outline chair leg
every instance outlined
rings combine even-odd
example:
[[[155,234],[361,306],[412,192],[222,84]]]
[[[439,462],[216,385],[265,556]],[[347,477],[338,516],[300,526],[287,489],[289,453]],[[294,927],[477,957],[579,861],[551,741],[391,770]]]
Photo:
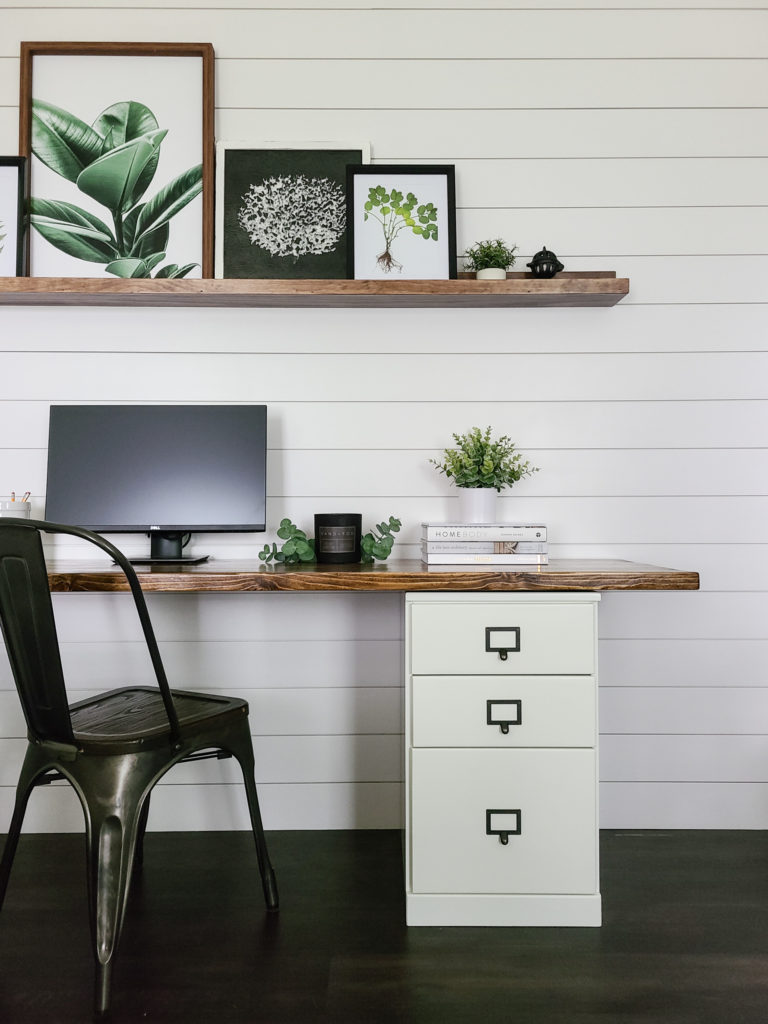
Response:
[[[152,771],[142,771],[134,762],[133,771],[124,772],[124,758],[116,757],[114,765],[109,764],[110,759],[100,758],[98,765],[84,769],[91,775],[87,781],[81,778],[80,782],[87,829],[88,887],[92,937],[96,961],[95,1014],[104,1015],[109,1007],[112,969],[120,937],[128,899],[135,850],[140,828],[145,794],[153,782]]]
[[[277,911],[279,907],[279,897],[275,873],[270,860],[261,817],[254,772],[255,767],[252,741],[247,718],[243,722],[244,735],[240,735],[237,742],[231,748],[241,767],[243,774],[251,823],[266,906],[269,911]]]
[[[14,808],[0,864],[0,909],[2,909],[13,863],[19,840],[28,800],[37,779],[47,766],[47,758],[43,758],[36,747],[29,745],[27,750],[17,786]]]
[[[143,869],[144,853],[144,842],[150,804],[150,797],[148,793],[145,799],[139,817],[137,838],[134,855],[134,874],[139,873]]]

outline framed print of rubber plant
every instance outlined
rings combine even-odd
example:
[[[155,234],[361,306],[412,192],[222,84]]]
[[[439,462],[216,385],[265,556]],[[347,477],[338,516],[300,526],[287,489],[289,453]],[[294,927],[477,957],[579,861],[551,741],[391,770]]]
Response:
[[[216,142],[216,195],[215,274],[216,278],[338,279],[347,276],[346,166],[370,161],[370,143],[352,142]]]
[[[21,43],[20,153],[28,157],[29,233],[29,271],[33,276],[150,278],[211,277],[213,273],[213,47],[209,44],[157,43]]]
[[[24,208],[25,158],[13,156],[0,158],[0,277],[22,276],[24,272],[25,214]]]
[[[374,165],[348,166],[347,174],[348,277],[356,279],[451,279],[457,277],[455,206],[455,173],[453,165]]]

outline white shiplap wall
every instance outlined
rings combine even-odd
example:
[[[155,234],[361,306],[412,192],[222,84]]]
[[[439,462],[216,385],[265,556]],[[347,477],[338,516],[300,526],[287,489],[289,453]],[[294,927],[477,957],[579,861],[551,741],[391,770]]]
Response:
[[[522,265],[546,242],[571,269],[614,269],[631,280],[631,295],[615,309],[469,310],[292,310],[0,309],[0,494],[31,488],[42,514],[48,405],[53,401],[266,402],[270,407],[269,520],[271,532],[284,514],[307,526],[316,510],[360,509],[367,524],[396,513],[406,524],[395,553],[414,555],[419,520],[449,517],[452,499],[426,460],[458,430],[488,423],[513,436],[542,471],[502,499],[501,514],[549,523],[554,555],[620,557],[701,570],[701,593],[606,594],[601,605],[601,822],[606,827],[768,827],[768,641],[766,637],[768,381],[765,338],[768,289],[768,14],[759,0],[671,8],[662,0],[614,0],[597,8],[568,0],[532,5],[513,0],[485,0],[477,10],[456,0],[366,4],[355,0],[210,4],[125,0],[76,6],[52,1],[4,7],[0,14],[0,153],[17,152],[19,43],[23,39],[212,41],[216,54],[217,138],[370,140],[374,161],[456,163],[459,250],[478,238],[499,235],[519,244]],[[242,692],[252,701],[258,776],[268,828],[392,827],[401,819],[401,621],[398,595],[152,596],[151,607],[174,683]],[[73,697],[127,680],[148,667],[129,607],[120,596],[68,595],[55,600]],[[151,828],[245,827],[245,803],[224,762],[178,768],[154,799]],[[0,664],[0,822],[8,820],[24,732],[5,661]],[[36,794],[27,819],[30,831],[82,827],[76,800],[48,789]],[[261,537],[214,540],[221,554],[254,554]]]

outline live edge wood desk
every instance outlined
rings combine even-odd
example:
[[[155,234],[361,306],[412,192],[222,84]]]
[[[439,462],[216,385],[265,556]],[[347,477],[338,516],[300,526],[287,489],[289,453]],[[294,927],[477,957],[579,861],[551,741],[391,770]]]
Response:
[[[138,573],[144,590],[151,592],[371,591],[404,593],[405,624],[405,863],[407,923],[414,925],[527,925],[594,926],[601,924],[598,854],[597,691],[597,610],[601,590],[697,590],[698,573],[622,561],[564,560],[517,571],[500,567],[426,567],[417,561],[394,561],[372,565],[263,566],[215,562],[193,567],[149,567]],[[106,566],[52,565],[49,576],[53,591],[120,591],[128,588],[119,570]]]

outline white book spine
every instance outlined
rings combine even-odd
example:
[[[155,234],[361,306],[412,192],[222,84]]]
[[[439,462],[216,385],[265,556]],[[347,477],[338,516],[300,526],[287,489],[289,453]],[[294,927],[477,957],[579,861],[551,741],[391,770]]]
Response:
[[[543,554],[547,552],[547,542],[509,541],[459,541],[453,542],[431,541],[422,541],[422,551],[426,553],[451,553],[486,554],[490,553],[503,554]]]
[[[454,554],[434,554],[422,555],[422,561],[430,565],[468,565],[473,564],[496,565],[547,565],[549,561],[548,555],[542,554],[519,555],[515,554],[468,554],[456,553]]]
[[[467,524],[427,524],[422,524],[422,539],[426,541],[442,541],[446,542],[465,541],[497,541],[509,540],[542,542],[547,540],[547,531],[544,525],[510,524],[475,525]]]

